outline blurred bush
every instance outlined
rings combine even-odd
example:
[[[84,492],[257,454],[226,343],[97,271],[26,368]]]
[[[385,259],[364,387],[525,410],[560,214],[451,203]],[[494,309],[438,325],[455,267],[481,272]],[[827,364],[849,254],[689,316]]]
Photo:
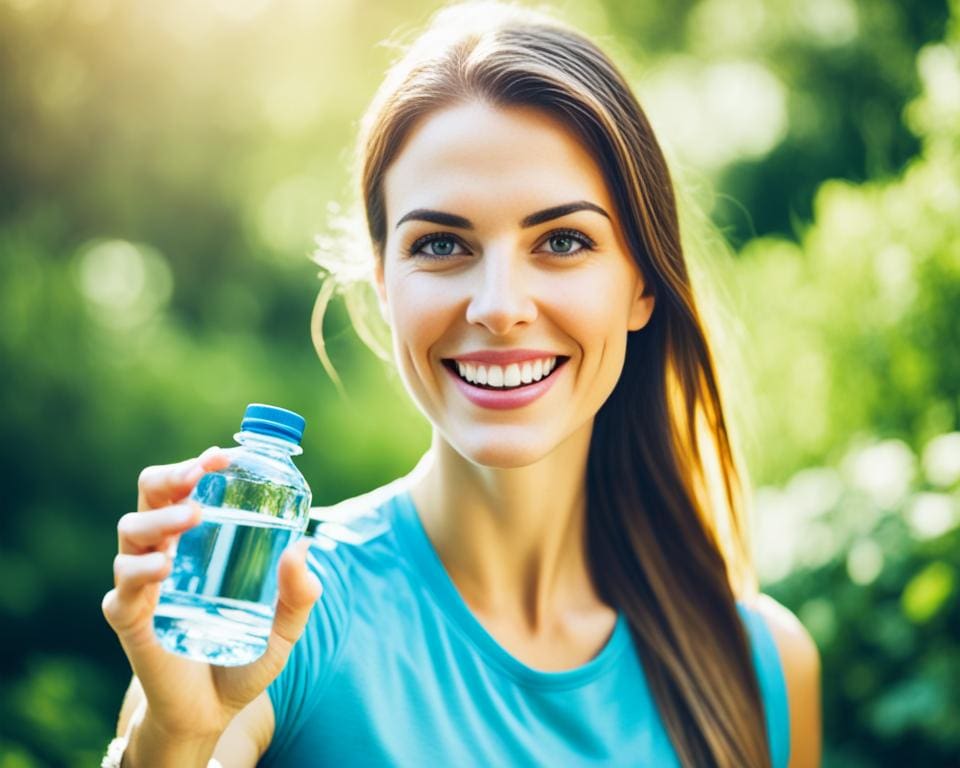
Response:
[[[924,89],[905,107],[905,120],[921,142],[921,150],[896,177],[859,184],[837,180],[824,181],[814,196],[814,217],[794,241],[770,236],[754,239],[741,250],[730,280],[748,331],[748,368],[759,395],[749,464],[761,479],[783,478],[790,469],[836,455],[846,447],[844,437],[862,431],[901,438],[914,447],[956,426],[960,407],[960,163],[960,56],[956,47],[941,43],[923,47],[916,58]]]
[[[793,608],[815,638],[823,659],[825,765],[849,768],[884,765],[956,766],[960,749],[960,502],[960,431],[931,438],[919,456],[899,440],[876,441],[852,447],[836,466],[806,468],[795,474],[785,486],[757,489],[758,527],[755,544],[759,567],[769,594]]]

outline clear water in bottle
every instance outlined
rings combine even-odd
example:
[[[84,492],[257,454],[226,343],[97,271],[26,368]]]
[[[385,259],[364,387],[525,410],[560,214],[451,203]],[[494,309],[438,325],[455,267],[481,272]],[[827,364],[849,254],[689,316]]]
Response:
[[[163,583],[153,624],[159,641],[168,650],[196,660],[227,666],[245,664],[258,658],[266,649],[275,610],[278,561],[284,549],[301,535],[307,523],[311,496],[309,488],[290,458],[298,452],[303,423],[295,414],[268,406],[250,405],[237,439],[241,447],[228,450],[232,463],[225,469],[203,475],[190,497],[202,504],[202,522],[180,536],[171,574]],[[270,420],[291,420],[294,426],[275,427]]]

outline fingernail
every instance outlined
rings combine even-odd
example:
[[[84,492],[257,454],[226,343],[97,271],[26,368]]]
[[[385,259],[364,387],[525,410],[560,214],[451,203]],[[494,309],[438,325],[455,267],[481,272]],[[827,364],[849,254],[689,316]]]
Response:
[[[188,470],[184,478],[187,483],[195,483],[206,473],[203,467],[199,465],[196,465]]]
[[[198,458],[203,461],[211,457],[220,450],[219,446],[210,446],[202,452]]]

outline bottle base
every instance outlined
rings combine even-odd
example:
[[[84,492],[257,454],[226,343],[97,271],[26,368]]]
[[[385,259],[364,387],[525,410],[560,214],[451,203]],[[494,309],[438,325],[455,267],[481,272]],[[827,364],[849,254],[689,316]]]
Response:
[[[165,593],[154,616],[154,628],[158,641],[165,650],[197,661],[222,666],[237,666],[253,662],[265,652],[272,625],[273,609],[262,605],[222,599],[199,598],[194,595]]]

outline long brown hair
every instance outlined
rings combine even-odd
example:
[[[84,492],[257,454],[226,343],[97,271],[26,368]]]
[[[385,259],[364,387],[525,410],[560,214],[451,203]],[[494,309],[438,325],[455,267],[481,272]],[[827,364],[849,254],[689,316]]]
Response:
[[[414,124],[432,111],[474,99],[497,106],[535,106],[560,119],[592,153],[609,185],[630,249],[656,302],[648,325],[628,334],[625,365],[615,389],[596,416],[587,465],[587,539],[591,573],[602,597],[626,614],[655,700],[681,762],[687,766],[770,766],[761,696],[736,598],[757,590],[748,548],[742,485],[724,414],[714,360],[695,299],[682,247],[673,181],[651,126],[621,72],[592,41],[546,15],[499,3],[479,3],[444,8],[391,69],[364,118],[359,145],[360,192],[375,258],[383,259],[387,227],[383,187],[384,175]],[[329,371],[320,324],[333,287],[328,281],[318,298],[313,337]],[[355,316],[365,341],[373,340],[364,320]]]

